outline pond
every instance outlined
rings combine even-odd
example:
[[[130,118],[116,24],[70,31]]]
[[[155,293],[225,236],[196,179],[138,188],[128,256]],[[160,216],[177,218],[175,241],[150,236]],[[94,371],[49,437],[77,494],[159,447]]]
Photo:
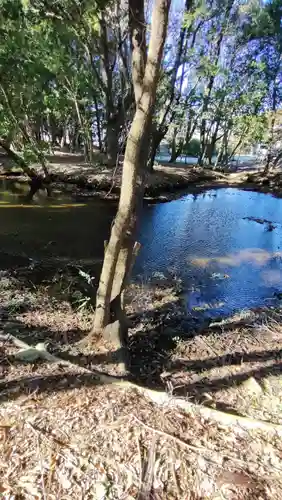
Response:
[[[237,162],[239,166],[242,163],[249,163],[251,164],[258,161],[258,157],[254,155],[234,155],[233,157],[233,161]],[[190,156],[180,155],[174,163],[191,165],[195,165],[199,162],[197,157]],[[170,161],[170,154],[164,152],[156,156],[156,161],[161,163]],[[213,156],[213,161],[215,164],[216,158],[216,156]]]
[[[263,304],[272,305],[282,290],[282,200],[266,194],[227,188],[215,190],[210,190],[198,195],[188,195],[175,201],[146,208],[141,230],[140,240],[142,247],[135,270],[144,276],[150,276],[154,272],[171,272],[181,277],[184,283],[187,306],[189,310],[204,312],[209,315],[230,313],[238,309],[259,306]],[[271,221],[273,226],[246,219],[247,217]]]
[[[224,188],[195,195],[188,195],[171,202],[145,207],[139,236],[142,246],[134,270],[135,278],[147,281],[155,272],[180,277],[184,285],[184,295],[188,310],[198,314],[210,315],[228,314],[239,309],[274,304],[282,289],[282,200],[266,194],[228,188]],[[48,258],[55,259],[60,263],[79,260],[82,266],[89,267],[93,262],[102,263],[104,242],[108,237],[110,225],[116,209],[111,203],[96,200],[85,203],[76,203],[60,196],[51,202],[46,200],[28,205],[21,204],[19,190],[9,185],[0,195],[1,239],[0,268],[6,268],[17,262],[24,262],[28,257],[37,260]],[[11,256],[17,256],[17,260],[11,261]]]

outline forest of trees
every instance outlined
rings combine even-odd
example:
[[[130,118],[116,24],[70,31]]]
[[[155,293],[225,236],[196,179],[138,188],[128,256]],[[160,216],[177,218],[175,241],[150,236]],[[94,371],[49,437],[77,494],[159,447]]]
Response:
[[[57,148],[66,148],[70,151],[83,151],[86,162],[93,163],[97,148],[103,154],[108,165],[115,167],[121,154],[124,159],[121,190],[118,211],[111,230],[111,236],[105,247],[105,256],[97,296],[95,318],[90,340],[101,334],[113,344],[123,371],[126,360],[128,322],[124,314],[123,295],[138,248],[135,234],[142,201],[146,174],[154,165],[154,158],[163,139],[170,143],[172,162],[188,147],[197,132],[199,139],[198,165],[211,164],[215,150],[217,154],[216,164],[225,164],[240,148],[262,141],[268,144],[267,171],[273,163],[274,146],[277,142],[277,121],[281,100],[281,63],[282,45],[281,18],[282,2],[275,0],[270,2],[234,0],[186,0],[183,5],[165,0],[156,0],[146,3],[142,0],[105,1],[51,0],[8,0],[1,3],[0,94],[0,145],[13,160],[19,164],[28,176],[36,181],[36,175],[31,165],[35,161],[41,163],[46,180],[49,174],[46,156]],[[274,162],[281,157],[278,150]]]
[[[92,162],[93,145],[107,155],[108,164],[115,166],[119,155],[124,153],[126,140],[135,110],[135,104],[129,22],[129,1],[117,2],[63,0],[59,2],[51,0],[15,0],[1,2],[0,97],[0,142],[7,151],[19,151],[27,165],[35,159],[45,165],[45,154],[57,146],[72,151],[84,151],[86,160]],[[182,152],[189,150],[189,144],[196,133],[199,138],[199,164],[211,163],[215,150],[217,154],[217,163],[225,162],[241,148],[257,142],[271,142],[275,125],[275,114],[281,102],[281,64],[282,38],[280,25],[281,15],[281,2],[277,0],[266,2],[256,0],[249,2],[238,0],[185,0],[185,4],[173,3],[170,10],[168,32],[162,59],[160,77],[149,137],[148,166],[152,167],[160,142],[165,139],[171,147],[171,161],[175,161]],[[144,8],[144,21],[150,26],[153,3],[147,2]],[[144,43],[148,42],[149,28]]]
[[[282,0],[0,0],[0,208],[1,218],[0,287],[0,499],[87,500],[228,500],[282,500],[282,492],[282,121]]]

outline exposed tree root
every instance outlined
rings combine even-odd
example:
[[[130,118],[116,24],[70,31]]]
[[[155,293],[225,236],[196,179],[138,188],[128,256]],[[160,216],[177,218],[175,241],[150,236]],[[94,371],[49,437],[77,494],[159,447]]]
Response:
[[[282,425],[272,423],[224,412],[218,410],[195,404],[180,398],[175,398],[163,391],[152,390],[138,385],[126,380],[120,378],[107,375],[95,370],[91,370],[55,356],[48,352],[44,343],[37,344],[35,347],[29,345],[10,334],[5,335],[1,333],[0,340],[8,341],[12,341],[15,345],[21,349],[22,359],[25,359],[25,351],[27,354],[26,361],[29,361],[28,357],[33,353],[32,360],[40,358],[50,362],[65,366],[91,374],[101,383],[115,385],[125,389],[133,389],[141,393],[155,403],[160,405],[180,408],[187,412],[197,414],[205,419],[213,420],[220,424],[227,426],[236,426],[246,430],[258,430],[266,432],[270,432],[282,435]]]

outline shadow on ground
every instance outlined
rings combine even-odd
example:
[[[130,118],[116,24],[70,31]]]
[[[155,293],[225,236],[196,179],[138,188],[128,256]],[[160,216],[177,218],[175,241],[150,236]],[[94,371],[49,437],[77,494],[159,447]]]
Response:
[[[193,359],[177,357],[177,346],[179,342],[191,347],[197,347],[197,337],[204,339],[215,333],[214,329],[205,325],[198,328],[192,324],[190,331],[183,331],[181,326],[183,318],[175,314],[175,302],[170,309],[170,304],[142,314],[142,318],[134,317],[135,329],[129,340],[130,358],[130,380],[140,385],[157,390],[173,390],[174,395],[186,397],[193,401],[200,402],[205,400],[207,393],[211,395],[230,388],[236,388],[253,376],[259,382],[270,376],[280,376],[282,369],[282,350],[280,345],[267,349],[255,348],[256,344],[251,344],[248,352],[243,352],[240,346],[232,352],[207,357],[207,351],[201,355],[200,347],[197,358],[194,351]],[[22,365],[7,354],[9,341],[3,341],[1,347],[1,373],[3,381],[0,385],[0,402],[18,398],[22,394],[28,394],[34,391],[45,393],[61,391],[84,386],[94,386],[101,383],[95,374],[81,373],[81,367],[102,372],[107,370],[107,366],[114,362],[117,351],[113,356],[104,351],[93,354],[86,354],[80,351],[76,344],[86,333],[78,329],[66,332],[66,343],[47,328],[28,328],[18,320],[5,325],[5,333],[11,333],[32,346],[39,342],[50,341],[49,350],[62,359],[70,361],[73,365],[70,373],[61,365],[48,365],[44,362],[37,362],[32,365]],[[184,374],[184,382],[172,387],[168,386],[169,375]],[[239,342],[240,328],[244,328],[241,320],[227,327],[230,336],[234,330]],[[218,376],[209,374],[208,371],[222,367],[226,368],[225,373]],[[254,329],[250,335],[256,336]],[[239,371],[234,373],[235,366]],[[188,322],[186,317],[185,321],[186,327]]]

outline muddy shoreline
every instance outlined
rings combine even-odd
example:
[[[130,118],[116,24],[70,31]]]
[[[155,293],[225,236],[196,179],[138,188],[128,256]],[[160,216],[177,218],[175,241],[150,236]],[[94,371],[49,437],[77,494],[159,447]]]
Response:
[[[173,164],[155,165],[154,171],[149,174],[146,180],[144,198],[146,202],[153,203],[164,202],[182,197],[186,194],[197,194],[205,190],[231,187],[260,192],[269,193],[280,197],[282,193],[282,173],[274,172],[265,176],[259,166],[254,166],[251,170],[247,165],[240,167],[239,171],[222,173],[220,169],[216,170],[189,165]],[[110,169],[104,165],[96,164],[90,166],[78,160],[77,156],[67,155],[63,157],[54,157],[49,165],[49,170],[53,180],[52,185],[53,191],[68,195],[77,200],[96,198],[112,201],[118,200],[120,191],[122,167],[120,164],[116,169]],[[27,184],[28,180],[16,166],[10,164],[9,160],[3,158],[0,167],[0,178],[9,181],[14,181],[23,185]],[[35,169],[40,173],[40,166],[34,165]]]

